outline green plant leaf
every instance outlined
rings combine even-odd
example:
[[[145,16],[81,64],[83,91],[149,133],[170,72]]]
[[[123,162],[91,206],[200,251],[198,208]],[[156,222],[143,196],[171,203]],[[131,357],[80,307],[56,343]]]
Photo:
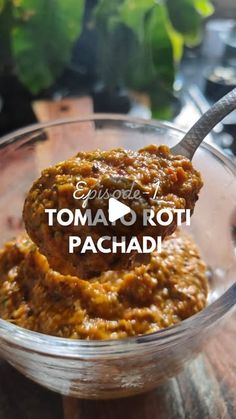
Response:
[[[176,31],[183,35],[185,43],[190,46],[194,46],[198,44],[201,40],[202,30],[202,18],[210,15],[214,10],[211,4],[208,0],[165,0],[171,22]]]
[[[5,0],[0,0],[0,14],[2,12],[5,6]]]
[[[166,121],[172,119],[173,117],[173,112],[171,104],[171,102],[167,105],[162,106],[158,105],[156,108],[155,103],[152,102],[152,117],[153,119],[166,120]]]
[[[173,26],[177,32],[181,33],[184,37],[186,42],[193,44],[199,42],[200,38],[201,24],[202,20],[201,16],[195,7],[194,0],[180,0],[176,1],[170,0],[166,0],[166,4],[168,9],[169,16]]]
[[[175,67],[174,69],[173,49],[167,26],[167,16],[163,5],[156,3],[154,7],[149,12],[144,22],[144,38],[141,43],[136,36],[130,44],[130,51],[126,51],[126,76],[125,80],[128,87],[135,90],[141,91],[152,92],[154,87],[158,85],[157,91],[162,90],[162,93],[165,90],[172,91],[172,87],[174,79]]]
[[[167,24],[168,33],[171,41],[172,42],[173,54],[175,62],[177,63],[181,60],[183,53],[184,44],[184,40],[183,36],[174,29],[170,21],[168,21]]]
[[[144,32],[144,21],[148,11],[155,6],[156,2],[155,0],[124,0],[122,4],[119,7],[119,15],[120,21],[128,27],[134,31],[138,37],[141,42],[143,40]]]
[[[98,11],[101,12],[101,3],[104,7],[106,0],[99,0],[100,8],[96,10],[96,26],[98,31],[99,47],[98,54],[100,75],[107,88],[113,89],[123,84],[130,89],[138,91],[144,91],[150,94],[153,103],[156,109],[167,107],[170,102],[172,93],[175,70],[173,52],[173,47],[174,41],[171,37],[170,32],[177,36],[169,21],[164,4],[157,2],[153,3],[153,1],[148,3],[148,10],[145,10],[144,2],[140,1],[143,4],[142,11],[137,11],[138,16],[128,16],[130,3],[125,0],[125,8],[120,4],[119,9],[114,9],[115,0],[109,0],[110,13],[106,15],[105,20],[103,14],[99,15]],[[143,34],[139,37],[137,25],[143,25]],[[177,55],[180,55],[181,49],[179,44]],[[108,8],[105,8],[105,13],[108,13]],[[117,24],[111,25],[111,20]],[[131,6],[136,7],[133,1]]]
[[[122,66],[124,61],[123,54],[126,49],[127,43],[125,42],[121,49],[120,46],[125,40],[125,33],[122,33],[119,29],[119,22],[118,7],[121,1],[122,0],[99,0],[94,10],[93,14],[92,23],[96,27],[98,41],[97,60],[97,68],[98,74],[108,89],[114,89],[117,84],[121,73],[122,73]]]
[[[194,0],[166,0],[166,3],[171,21],[175,29],[180,33],[184,35],[186,34],[190,34],[194,33],[199,30],[199,26],[201,23],[201,18],[198,12],[195,7]]]
[[[12,30],[12,51],[16,66],[16,71],[19,78],[29,89],[33,93],[37,93],[41,90],[50,86],[61,73],[70,59],[73,45],[75,40],[79,37],[82,27],[82,20],[84,9],[84,0],[55,0],[51,1],[45,0],[15,0],[14,15],[16,22]]]
[[[146,43],[145,48],[149,49],[150,57],[150,63],[146,63],[143,65],[152,65],[154,69],[156,76],[160,78],[167,86],[172,88],[175,72],[174,65],[172,44],[169,36],[168,29],[168,19],[165,8],[163,4],[156,4],[155,8],[151,12],[146,21],[145,33]]]
[[[105,84],[109,88],[113,89],[123,83],[128,88],[149,93],[155,115],[161,114],[161,110],[165,109],[166,115],[170,112],[173,95],[173,83],[175,75],[175,62],[179,61],[182,56],[184,43],[193,45],[200,41],[202,19],[210,10],[210,2],[206,0],[99,0],[95,10],[96,26],[98,32],[99,44],[98,56],[100,73]]]
[[[200,14],[204,17],[208,17],[209,16],[214,12],[214,8],[212,4],[209,0],[194,0],[194,3],[195,7]]]

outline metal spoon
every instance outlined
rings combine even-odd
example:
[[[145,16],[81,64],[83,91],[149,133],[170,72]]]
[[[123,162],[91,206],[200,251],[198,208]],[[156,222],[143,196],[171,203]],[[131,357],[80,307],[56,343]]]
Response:
[[[179,154],[185,156],[191,160],[195,152],[198,148],[204,139],[216,125],[220,122],[231,112],[236,108],[236,88],[224,96],[218,101],[205,113],[201,117],[193,126],[187,133],[181,141],[171,149],[172,154]]]

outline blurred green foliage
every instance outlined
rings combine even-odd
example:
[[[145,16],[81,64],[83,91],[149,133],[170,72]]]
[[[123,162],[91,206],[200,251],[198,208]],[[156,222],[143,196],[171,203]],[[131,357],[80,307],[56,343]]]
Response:
[[[82,21],[84,10],[84,0],[0,0],[0,68],[3,72],[5,68],[12,67],[21,82],[33,93],[37,93],[43,89],[52,85],[55,80],[62,72],[66,65],[70,60],[73,45],[80,35],[82,28]]]
[[[165,109],[171,99],[176,64],[181,58],[184,44],[192,46],[199,42],[201,38],[201,27],[202,19],[210,15],[213,10],[210,0],[98,0],[92,19],[94,28],[97,32],[98,38],[98,67],[101,79],[110,90],[122,84],[131,89],[148,92],[151,97],[154,108],[159,107]],[[85,0],[0,0],[0,71],[11,69],[25,86],[34,94],[52,85],[61,74],[66,66],[70,62],[72,49],[75,42],[81,34]]]
[[[122,82],[127,88],[146,92],[150,95],[154,112],[159,109],[159,116],[167,115],[167,109],[171,101],[173,90],[173,84],[175,76],[176,66],[182,55],[184,45],[193,46],[197,45],[201,40],[202,20],[213,12],[213,7],[209,0],[99,0],[94,15],[99,38],[98,56],[100,73],[102,79],[108,88],[112,89]]]

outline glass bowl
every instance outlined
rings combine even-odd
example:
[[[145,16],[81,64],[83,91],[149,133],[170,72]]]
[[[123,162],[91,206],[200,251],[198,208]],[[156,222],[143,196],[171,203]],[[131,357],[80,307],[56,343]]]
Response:
[[[0,319],[0,355],[26,376],[50,389],[69,396],[92,399],[121,397],[140,393],[153,388],[161,381],[175,374],[204,347],[205,343],[213,333],[219,332],[222,321],[233,308],[236,301],[236,259],[235,255],[236,209],[236,167],[219,151],[207,144],[203,144],[194,156],[194,164],[202,173],[204,184],[191,224],[191,232],[200,248],[203,257],[211,269],[210,282],[209,304],[203,311],[172,327],[147,335],[119,340],[100,341],[72,340],[49,336],[29,331]],[[33,180],[38,177],[42,169],[58,161],[66,159],[80,150],[107,149],[121,146],[132,149],[137,149],[151,143],[165,143],[171,146],[182,138],[183,132],[171,125],[153,121],[147,122],[120,116],[98,115],[85,118],[55,121],[25,128],[2,138],[0,142],[0,209],[1,231],[0,245],[19,233],[22,229],[21,215],[24,198]]]

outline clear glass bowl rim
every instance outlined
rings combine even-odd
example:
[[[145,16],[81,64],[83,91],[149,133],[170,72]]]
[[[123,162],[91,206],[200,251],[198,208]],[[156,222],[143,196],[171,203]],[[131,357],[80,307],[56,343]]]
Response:
[[[86,357],[90,358],[92,356],[96,357],[121,354],[127,354],[134,351],[142,351],[147,344],[156,342],[160,346],[181,338],[189,330],[198,330],[201,326],[205,328],[210,326],[231,310],[236,303],[236,282],[214,302],[210,304],[200,312],[181,322],[175,325],[150,334],[117,340],[87,340],[62,338],[43,334],[19,327],[0,318],[0,338],[20,348],[43,354],[66,358]],[[152,120],[145,120],[117,114],[93,114],[83,117],[58,119],[43,123],[37,123],[15,131],[0,138],[0,148],[21,140],[22,145],[22,136],[43,129],[66,124],[80,123],[98,121],[110,121],[141,125],[149,127],[169,129],[175,131],[184,135],[184,131],[178,128],[172,123],[163,122]],[[236,167],[232,161],[218,148],[205,142],[200,146],[212,154],[222,162],[236,177]]]

